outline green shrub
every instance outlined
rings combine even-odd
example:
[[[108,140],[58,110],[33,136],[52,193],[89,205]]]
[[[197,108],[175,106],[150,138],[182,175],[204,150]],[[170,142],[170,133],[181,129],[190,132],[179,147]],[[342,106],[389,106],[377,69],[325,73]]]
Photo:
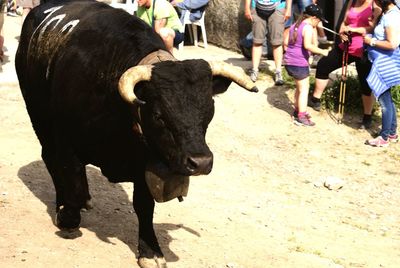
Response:
[[[345,108],[347,113],[359,113],[359,111],[363,111],[359,81],[357,76],[348,76],[346,84]],[[334,80],[332,84],[326,88],[322,96],[321,100],[323,105],[328,109],[337,111],[339,99],[340,89],[340,83],[341,85],[340,77],[337,77],[337,80]],[[399,111],[400,105],[400,86],[395,86],[392,90],[392,97],[395,104]],[[377,101],[375,105],[375,110],[379,110],[378,103]]]
[[[353,76],[348,76],[346,83],[342,83],[339,75],[336,80],[334,80],[332,84],[325,89],[323,94],[321,98],[322,105],[326,108],[333,111],[337,111],[338,107],[340,93],[340,89],[341,85],[345,94],[345,107],[346,113],[359,113],[360,109],[362,112],[362,104],[360,88],[359,82],[357,77]]]

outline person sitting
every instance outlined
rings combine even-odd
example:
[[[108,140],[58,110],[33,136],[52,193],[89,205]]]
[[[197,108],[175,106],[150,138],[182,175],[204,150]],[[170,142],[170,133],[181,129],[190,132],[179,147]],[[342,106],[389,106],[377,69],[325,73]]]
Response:
[[[313,94],[309,96],[308,105],[318,112],[321,109],[320,98],[329,81],[329,74],[333,71],[341,67],[343,63],[342,58],[345,48],[348,53],[348,64],[355,62],[359,82],[361,86],[364,115],[361,123],[360,128],[367,129],[371,127],[372,121],[372,111],[374,102],[374,98],[371,94],[371,89],[366,81],[366,79],[371,67],[371,63],[367,60],[363,60],[363,35],[372,32],[374,26],[382,10],[374,6],[372,0],[350,0],[346,7],[346,14],[339,30],[341,43],[331,50],[328,56],[321,59],[317,65],[315,79],[315,88]]]
[[[189,19],[193,22],[199,20],[202,16],[204,11],[208,4],[209,0],[174,0],[170,3],[178,10],[178,14],[182,23],[184,22],[184,18],[187,11],[191,12],[190,13]]]
[[[172,5],[166,0],[137,0],[138,8],[136,12],[137,16],[144,21],[149,25],[159,34],[169,52],[173,55],[173,48],[178,46],[184,39],[183,26],[179,18],[177,13]]]

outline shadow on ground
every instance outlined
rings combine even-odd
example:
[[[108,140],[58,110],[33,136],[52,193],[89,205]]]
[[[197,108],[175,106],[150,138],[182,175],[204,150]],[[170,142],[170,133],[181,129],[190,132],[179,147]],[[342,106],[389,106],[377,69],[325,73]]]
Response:
[[[138,222],[132,207],[132,202],[126,192],[119,183],[110,183],[95,167],[87,166],[86,168],[90,190],[94,206],[94,208],[85,212],[81,212],[82,217],[81,228],[85,228],[95,233],[98,238],[107,243],[114,243],[108,238],[116,238],[125,243],[137,257]],[[31,192],[42,202],[46,205],[50,220],[55,219],[55,193],[52,180],[47,170],[43,161],[34,161],[20,168],[18,172],[18,176]],[[169,245],[173,239],[168,232],[181,228],[194,235],[199,236],[198,232],[181,224],[162,223],[153,225],[167,262],[175,262],[179,260],[178,256],[170,250]],[[71,239],[75,239],[83,234],[79,231],[72,233],[67,233],[63,231],[57,231],[56,234],[62,238]]]

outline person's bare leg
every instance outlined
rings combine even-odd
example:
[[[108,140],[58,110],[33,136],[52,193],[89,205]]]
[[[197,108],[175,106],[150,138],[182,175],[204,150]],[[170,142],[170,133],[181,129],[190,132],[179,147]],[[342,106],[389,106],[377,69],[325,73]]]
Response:
[[[280,86],[284,84],[284,82],[282,74],[282,68],[283,50],[283,46],[281,45],[277,46],[273,46],[273,52],[275,67],[275,85]]]
[[[316,79],[315,82],[315,88],[313,93],[313,97],[320,99],[329,81],[329,79]]]
[[[369,115],[373,114],[372,113],[373,106],[375,102],[375,99],[373,95],[368,96],[364,95],[362,95],[362,100],[364,112],[364,114]]]
[[[281,72],[282,67],[283,51],[283,46],[281,45],[277,46],[273,46],[273,54],[275,66],[276,72]]]
[[[307,103],[309,90],[309,77],[307,77],[301,80],[296,80],[296,87],[298,90],[299,91],[298,96],[298,112],[301,113],[306,112],[307,107]]]
[[[258,71],[261,59],[262,53],[262,44],[259,44],[253,43],[252,52],[252,62],[253,70],[254,70]]]
[[[250,75],[250,79],[254,82],[256,82],[258,77],[258,72],[262,54],[262,44],[259,44],[253,43],[252,52],[252,69],[249,74]]]

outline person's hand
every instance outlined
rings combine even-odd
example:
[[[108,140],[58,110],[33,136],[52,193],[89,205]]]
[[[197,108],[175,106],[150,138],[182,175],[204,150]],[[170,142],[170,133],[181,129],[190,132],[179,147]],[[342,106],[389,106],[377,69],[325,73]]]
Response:
[[[331,49],[323,49],[321,55],[326,56],[328,56],[329,52]]]
[[[350,31],[350,27],[346,25],[344,23],[340,26],[339,33],[340,34],[345,34],[349,32]]]
[[[365,44],[370,45],[371,43],[372,36],[370,35],[365,35],[363,39]]]
[[[340,33],[340,38],[342,42],[348,42],[349,41],[349,37],[348,34],[344,33]]]
[[[247,19],[251,21],[253,20],[252,17],[250,8],[245,8],[245,13],[244,14],[246,18]]]

